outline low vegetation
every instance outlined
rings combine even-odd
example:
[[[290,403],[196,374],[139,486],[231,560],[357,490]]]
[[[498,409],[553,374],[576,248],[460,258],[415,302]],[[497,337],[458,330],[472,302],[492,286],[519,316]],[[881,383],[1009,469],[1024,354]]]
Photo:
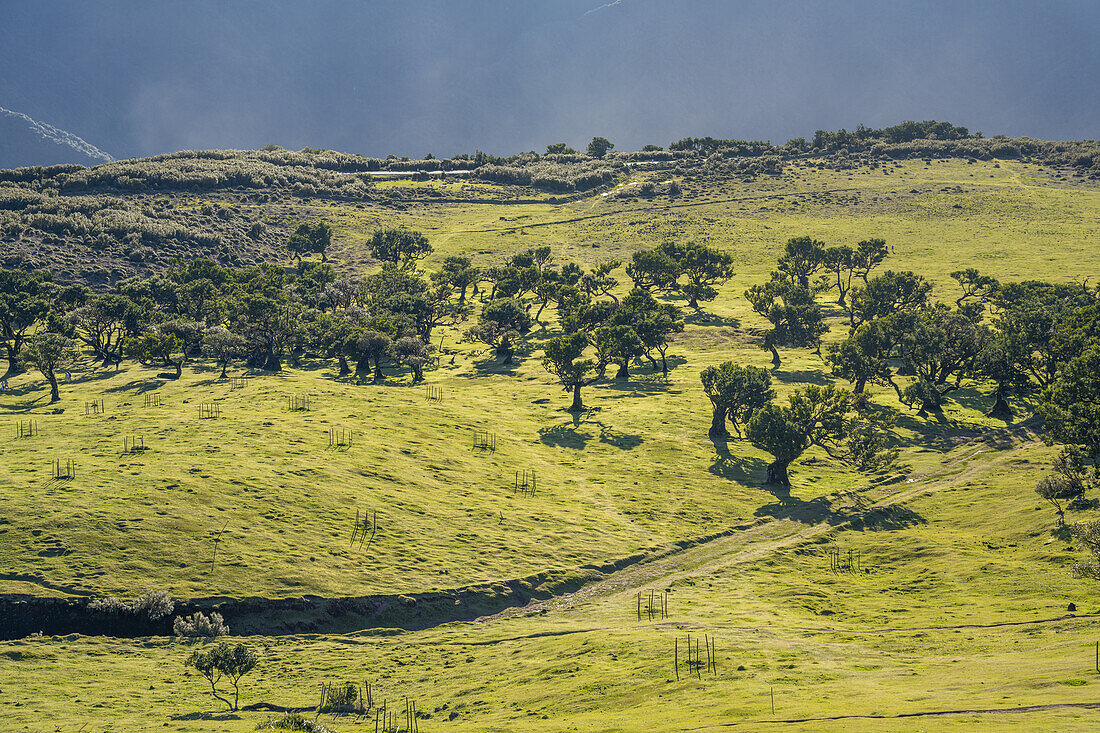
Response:
[[[184,154],[94,168],[4,172],[3,238],[23,253],[0,269],[0,334],[6,369],[0,403],[7,424],[0,468],[17,486],[0,498],[4,601],[47,596],[79,598],[66,612],[100,614],[114,630],[163,628],[163,638],[32,636],[0,644],[22,685],[0,689],[12,726],[81,724],[58,682],[133,729],[285,729],[624,730],[792,720],[807,731],[883,717],[956,726],[1074,728],[1088,722],[1096,624],[1088,598],[1100,571],[1099,306],[1092,145],[986,138],[944,123],[911,123],[881,130],[827,133],[781,145],[701,138],[625,153],[598,137],[585,154],[554,144],[542,155],[375,161],[321,151]],[[197,236],[259,222],[258,245],[236,262],[183,235],[132,270],[94,279],[47,261],[75,231],[10,228],[43,212],[108,200],[191,221]],[[493,171],[512,169],[531,176],[497,184]],[[349,634],[313,633],[344,617]]]

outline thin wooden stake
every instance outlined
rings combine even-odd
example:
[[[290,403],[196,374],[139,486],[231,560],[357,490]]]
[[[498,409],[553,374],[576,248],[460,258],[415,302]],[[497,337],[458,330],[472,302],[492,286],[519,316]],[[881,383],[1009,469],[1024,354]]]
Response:
[[[220,537],[225,530],[228,524],[228,519],[223,527],[219,532],[214,540],[214,544],[212,560],[212,566],[211,573],[213,574],[215,569],[216,561],[216,556],[218,545],[220,541]]]

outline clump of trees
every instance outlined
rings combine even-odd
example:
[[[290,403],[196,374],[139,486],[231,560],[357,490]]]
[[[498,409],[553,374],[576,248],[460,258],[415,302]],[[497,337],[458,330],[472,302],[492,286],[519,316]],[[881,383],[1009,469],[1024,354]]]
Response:
[[[1066,359],[1040,394],[1040,412],[1045,420],[1046,440],[1064,446],[1053,462],[1053,472],[1042,479],[1036,487],[1036,493],[1055,507],[1061,525],[1064,520],[1062,502],[1068,502],[1069,509],[1081,501],[1086,491],[1100,486],[1100,344],[1100,291],[1094,301],[1076,309],[1066,311],[1055,327],[1053,344],[1044,344],[1049,356],[1056,355]],[[1073,527],[1074,537],[1092,554],[1092,558],[1075,564],[1074,573],[1080,577],[1100,578],[1100,522],[1093,521]],[[1048,372],[1039,369],[1038,376],[1044,377]]]
[[[729,437],[727,424],[732,425],[738,438],[742,437],[741,428],[749,422],[755,412],[774,399],[775,393],[771,386],[771,376],[765,369],[726,362],[717,367],[706,367],[701,374],[702,385],[713,406],[712,423],[708,434],[715,438]]]
[[[860,412],[858,403],[850,392],[833,386],[807,385],[788,396],[789,406],[776,402],[769,373],[763,369],[726,362],[717,367],[709,367],[700,374],[703,387],[713,406],[710,436],[721,439],[728,438],[727,423],[733,425],[739,439],[744,425],[744,438],[774,458],[767,468],[767,484],[790,486],[789,465],[812,446],[818,446],[832,458],[861,471],[883,470],[893,462],[898,453],[888,447],[886,435],[879,425]]]
[[[94,292],[84,286],[58,287],[44,271],[19,276],[0,269],[0,282],[9,288],[0,304],[0,332],[18,370],[24,362],[39,366],[58,399],[56,374],[79,360],[78,342],[105,367],[131,357],[171,380],[180,377],[189,362],[200,356],[214,361],[224,379],[234,365],[279,372],[287,361],[296,367],[305,356],[336,361],[339,378],[354,375],[378,384],[392,367],[406,367],[418,383],[433,362],[432,332],[440,325],[456,326],[477,314],[463,332],[468,339],[485,343],[502,364],[512,364],[535,328],[546,329],[544,314],[554,309],[564,335],[584,334],[584,348],[596,351],[592,361],[599,379],[615,364],[615,379],[629,380],[634,363],[645,363],[668,377],[670,344],[684,326],[680,309],[643,287],[619,295],[618,261],[604,262],[587,271],[573,262],[556,263],[549,246],[522,251],[495,266],[477,266],[469,257],[450,256],[429,276],[419,266],[432,247],[419,231],[383,228],[374,234],[370,250],[383,266],[364,278],[339,274],[329,263],[298,257],[291,268],[271,263],[233,269],[205,259],[173,260],[163,274],[125,279],[106,292]],[[729,257],[689,245],[675,249],[691,279],[682,287],[705,282],[703,259],[717,264],[720,278]],[[308,222],[299,234],[311,237],[320,227]]]
[[[303,254],[317,253],[321,256],[322,262],[327,262],[326,253],[332,239],[333,229],[331,225],[322,221],[300,222],[287,243],[287,250],[300,262]]]
[[[33,337],[26,348],[26,358],[43,376],[49,384],[51,395],[50,399],[51,403],[58,401],[60,397],[57,375],[58,371],[63,371],[76,363],[79,357],[75,341],[62,333],[44,332]]]
[[[368,242],[368,249],[372,257],[381,262],[406,270],[431,253],[432,248],[426,237],[422,233],[410,230],[390,228],[376,231]]]
[[[667,242],[652,250],[642,250],[634,254],[626,271],[636,287],[648,292],[678,293],[687,299],[689,307],[698,310],[700,302],[710,302],[718,297],[717,287],[727,281],[734,275],[733,260],[729,254],[702,244]]]

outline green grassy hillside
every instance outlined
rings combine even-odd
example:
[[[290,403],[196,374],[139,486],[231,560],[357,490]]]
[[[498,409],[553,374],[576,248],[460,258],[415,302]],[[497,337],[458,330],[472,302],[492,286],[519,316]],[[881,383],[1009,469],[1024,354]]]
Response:
[[[767,455],[743,441],[730,441],[727,456],[706,437],[711,408],[698,383],[701,369],[727,360],[767,366],[757,333],[765,324],[741,296],[746,287],[765,279],[788,238],[808,234],[834,245],[881,236],[893,249],[884,267],[917,271],[935,283],[934,298],[955,300],[951,271],[971,265],[1001,279],[1084,280],[1100,273],[1100,188],[1024,162],[915,161],[838,171],[802,165],[752,183],[684,179],[682,196],[645,199],[630,194],[642,172],[606,193],[565,203],[501,203],[485,183],[392,181],[377,186],[464,191],[465,203],[382,204],[310,203],[300,213],[322,216],[337,227],[332,257],[350,271],[372,267],[364,243],[379,223],[417,227],[437,248],[427,268],[460,251],[488,264],[530,247],[551,245],[557,258],[591,266],[673,238],[706,242],[734,254],[738,273],[676,339],[669,380],[638,366],[627,383],[609,379],[586,389],[586,403],[600,410],[577,420],[563,410],[569,399],[542,368],[540,344],[558,331],[553,323],[533,333],[509,370],[455,329],[443,329],[440,363],[426,378],[445,398],[435,402],[398,369],[381,386],[336,379],[335,364],[308,360],[277,375],[255,373],[236,389],[207,362],[188,363],[180,381],[165,381],[136,364],[76,371],[55,406],[37,374],[20,375],[0,397],[0,592],[39,595],[134,595],[155,587],[178,597],[401,594],[507,579],[653,552],[651,557],[578,592],[475,623],[386,635],[252,637],[261,665],[243,685],[243,701],[309,707],[323,681],[371,680],[378,698],[416,698],[423,730],[755,730],[771,719],[796,720],[783,729],[1088,729],[1098,712],[1079,704],[1096,702],[1094,584],[1067,575],[1075,550],[1033,488],[1054,453],[1027,430],[986,418],[990,386],[976,383],[954,394],[944,416],[923,418],[897,403],[892,391],[874,390],[874,402],[896,411],[900,466],[886,483],[844,469],[814,449],[793,466],[790,494],[763,485]],[[116,640],[73,636],[0,642],[0,662],[21,684],[0,683],[1,728],[250,730],[271,712],[220,713],[194,672],[183,674],[187,645],[167,639]],[[672,663],[674,639],[715,637],[718,673],[676,681]],[[832,381],[820,356],[788,348],[774,377],[780,396],[807,382]],[[668,593],[668,619],[637,619],[637,592]],[[379,515],[376,537],[365,547],[350,542],[356,511]],[[855,551],[866,573],[832,572],[827,553]],[[533,497],[513,493],[514,471],[527,469],[539,477]],[[374,719],[322,717],[341,731],[371,731]],[[51,479],[51,460],[78,462],[75,479]],[[329,428],[353,430],[350,448],[329,449]],[[496,452],[474,449],[474,430],[496,433]],[[37,420],[38,436],[14,440],[16,424]],[[289,411],[288,398],[309,395],[311,411]],[[143,437],[147,452],[123,453],[124,440]],[[672,542],[706,536],[718,538],[670,552]],[[219,419],[199,419],[204,402],[220,406]],[[104,400],[105,414],[84,415],[91,400]],[[845,332],[837,310],[827,341]],[[969,711],[934,717],[889,717],[938,711]],[[1078,617],[1059,620],[1073,602]],[[212,570],[213,540],[223,530]],[[981,712],[1050,705],[1022,712]]]

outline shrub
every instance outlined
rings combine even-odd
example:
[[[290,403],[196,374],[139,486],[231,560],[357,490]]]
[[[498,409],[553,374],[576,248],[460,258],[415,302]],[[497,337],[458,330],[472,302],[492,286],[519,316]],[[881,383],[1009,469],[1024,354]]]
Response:
[[[305,731],[309,733],[337,733],[334,729],[329,728],[317,722],[304,717],[299,713],[287,714],[281,719],[270,719],[256,726],[258,730],[271,729],[276,729],[296,731]]]
[[[341,684],[326,685],[324,689],[324,697],[319,708],[319,712],[361,712],[365,710],[358,685],[353,682],[345,682]]]
[[[229,627],[225,624],[222,616],[218,612],[213,612],[208,616],[200,612],[196,612],[189,617],[181,616],[174,619],[173,630],[175,635],[181,637],[198,638],[202,637],[212,639],[230,634]]]
[[[87,607],[89,610],[121,615],[126,614],[143,616],[152,622],[170,615],[174,609],[176,603],[165,591],[150,591],[131,601],[111,597],[95,599],[89,602]]]

